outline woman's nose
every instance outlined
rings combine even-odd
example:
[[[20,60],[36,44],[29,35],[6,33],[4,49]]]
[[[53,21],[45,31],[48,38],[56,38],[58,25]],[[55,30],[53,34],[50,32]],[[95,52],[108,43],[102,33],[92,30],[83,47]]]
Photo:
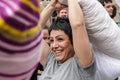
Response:
[[[51,44],[52,49],[53,48],[57,48],[58,46],[58,44],[59,43],[55,42]]]

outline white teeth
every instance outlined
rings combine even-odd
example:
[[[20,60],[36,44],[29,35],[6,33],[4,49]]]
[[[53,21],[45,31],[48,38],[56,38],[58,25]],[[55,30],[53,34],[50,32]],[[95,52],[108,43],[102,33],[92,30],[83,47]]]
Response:
[[[60,53],[62,51],[55,51],[56,53]]]

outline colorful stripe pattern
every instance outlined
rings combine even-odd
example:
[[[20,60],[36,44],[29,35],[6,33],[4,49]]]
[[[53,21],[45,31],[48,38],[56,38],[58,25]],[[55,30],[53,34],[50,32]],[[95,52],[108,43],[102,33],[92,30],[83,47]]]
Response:
[[[0,11],[1,9],[0,18],[0,34],[6,38],[11,40],[17,42],[21,43],[32,39],[38,34],[40,29],[40,25],[38,24],[39,18],[39,14],[40,10],[37,3],[37,0],[1,0],[0,3]]]
[[[40,15],[40,8],[39,4],[40,0],[0,0],[0,80],[30,80],[30,78],[33,72],[37,66],[39,62],[41,56],[42,46],[41,39],[42,41],[42,32],[41,27],[39,23]]]

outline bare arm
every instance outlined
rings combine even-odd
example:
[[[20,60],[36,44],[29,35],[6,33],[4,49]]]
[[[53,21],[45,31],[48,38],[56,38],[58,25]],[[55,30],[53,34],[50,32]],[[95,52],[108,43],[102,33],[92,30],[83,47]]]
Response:
[[[51,2],[45,7],[41,13],[41,18],[40,22],[41,26],[44,26],[45,25],[47,21],[55,10],[61,6],[60,2],[59,4],[58,1],[59,0],[51,0]]]
[[[51,0],[51,2],[45,7],[41,13],[41,17],[40,24],[42,27],[44,26],[52,14],[57,8],[61,7],[61,4],[57,2],[59,1],[57,0]],[[43,49],[42,56],[40,62],[43,66],[44,65],[45,59],[50,49],[50,48],[47,43],[43,40],[42,43],[43,41]]]
[[[79,61],[82,66],[87,67],[92,61],[92,54],[89,41],[87,33],[85,26],[85,24],[83,14],[81,9],[77,1],[78,0],[68,0],[69,13],[69,17],[72,29],[73,37],[73,43],[76,55],[77,55]]]
[[[42,55],[40,61],[40,62],[43,66],[45,64],[45,60],[48,53],[50,49],[49,45],[43,40],[42,42],[43,44],[43,48]]]

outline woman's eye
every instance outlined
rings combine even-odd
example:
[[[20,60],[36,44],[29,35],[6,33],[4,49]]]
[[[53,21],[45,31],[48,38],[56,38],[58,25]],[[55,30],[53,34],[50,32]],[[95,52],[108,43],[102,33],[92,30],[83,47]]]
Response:
[[[62,38],[58,38],[58,41],[63,41],[63,39]]]

